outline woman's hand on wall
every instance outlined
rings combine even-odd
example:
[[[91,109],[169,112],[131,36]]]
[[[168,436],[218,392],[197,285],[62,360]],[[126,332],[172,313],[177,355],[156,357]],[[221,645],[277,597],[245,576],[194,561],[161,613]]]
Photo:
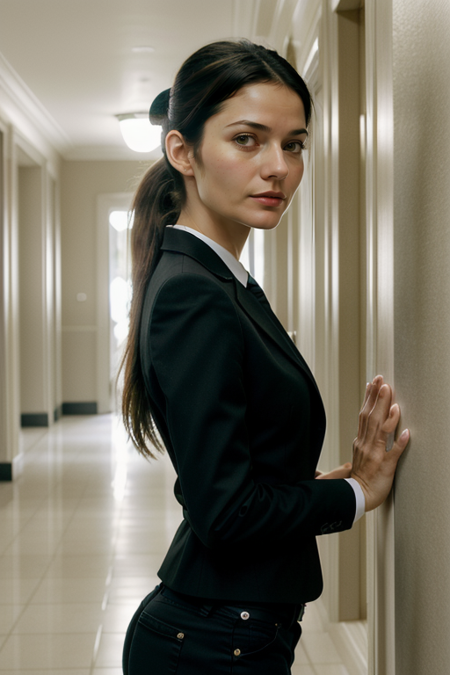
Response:
[[[365,498],[365,511],[372,510],[381,504],[386,498],[390,492],[398,461],[406,447],[410,436],[409,430],[405,430],[393,444],[391,449],[387,452],[387,444],[390,436],[394,434],[400,418],[400,409],[397,403],[392,406],[392,391],[390,386],[383,382],[382,376],[377,376],[372,383],[368,383],[364,401],[359,417],[359,425],[358,434],[353,444],[353,463],[350,477],[356,479],[362,488]]]
[[[315,478],[318,479],[345,479],[351,477],[352,465],[350,462],[348,462],[336,468],[331,471],[327,472],[316,471]]]

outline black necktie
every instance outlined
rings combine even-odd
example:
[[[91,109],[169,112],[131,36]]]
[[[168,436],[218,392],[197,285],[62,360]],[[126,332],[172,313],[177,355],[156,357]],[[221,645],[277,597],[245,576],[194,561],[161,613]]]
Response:
[[[279,320],[274,313],[264,292],[254,278],[249,273],[248,277],[247,288],[261,304],[268,315],[272,323],[280,330],[282,335],[286,337],[286,344],[289,344],[290,351],[294,350],[297,360],[299,355],[295,343],[287,333]]]

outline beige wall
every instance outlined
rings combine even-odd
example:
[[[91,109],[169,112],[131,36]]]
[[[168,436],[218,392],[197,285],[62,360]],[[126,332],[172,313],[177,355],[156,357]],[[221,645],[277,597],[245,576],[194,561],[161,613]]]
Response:
[[[39,413],[48,414],[48,403],[46,395],[45,352],[45,337],[44,309],[45,305],[43,296],[45,291],[44,278],[44,249],[46,242],[43,233],[43,167],[21,167],[19,171],[19,261],[20,277],[19,281],[20,297],[20,371],[21,413]]]
[[[450,106],[450,5],[447,0],[436,0],[426,3],[421,0],[394,0],[395,239],[395,382],[402,399],[404,420],[412,429],[412,442],[398,473],[395,502],[396,544],[396,595],[397,675],[448,675],[450,659],[449,627],[450,623],[450,520],[448,404],[450,393],[450,229],[449,224],[450,202],[450,128],[448,122]]]
[[[2,216],[0,226],[2,264],[0,268],[0,323],[2,335],[0,341],[0,365],[2,396],[0,395],[1,417],[4,421],[0,438],[0,480],[9,480],[12,474],[20,474],[20,455],[19,434],[21,418],[27,417],[26,423],[46,424],[51,421],[58,404],[59,359],[56,345],[59,325],[57,306],[59,287],[55,243],[59,234],[58,202],[59,158],[34,128],[22,129],[15,126],[16,113],[19,119],[21,113],[10,107],[6,116],[1,106],[8,101],[7,96],[0,95],[1,164]]]
[[[99,194],[133,192],[140,178],[148,167],[145,163],[138,161],[109,161],[73,162],[63,161],[62,166],[61,193],[61,233],[62,311],[62,364],[63,402],[95,402],[97,393],[96,386],[96,351],[97,297],[96,290],[97,276],[97,198]],[[77,301],[77,293],[86,293],[87,299],[83,302]]]

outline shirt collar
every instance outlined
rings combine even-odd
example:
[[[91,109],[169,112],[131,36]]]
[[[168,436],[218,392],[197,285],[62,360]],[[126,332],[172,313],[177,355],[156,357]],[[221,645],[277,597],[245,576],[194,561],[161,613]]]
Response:
[[[245,287],[247,286],[249,274],[248,273],[240,262],[226,249],[213,240],[198,231],[186,226],[177,224],[173,226],[167,226],[185,231],[197,237],[213,249],[215,253],[219,256],[239,282]]]

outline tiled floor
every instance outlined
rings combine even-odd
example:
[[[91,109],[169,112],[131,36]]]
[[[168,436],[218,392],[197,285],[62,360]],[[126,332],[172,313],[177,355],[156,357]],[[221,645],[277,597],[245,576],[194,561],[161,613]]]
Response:
[[[123,432],[111,416],[64,418],[50,430],[25,430],[22,437],[24,454],[23,473],[12,483],[0,483],[0,675],[121,675],[121,652],[124,634],[131,615],[143,596],[158,583],[155,573],[180,518],[179,508],[172,496],[173,471],[167,459],[148,464],[127,446]],[[327,633],[323,631],[317,606],[311,604],[307,610],[293,675],[348,675]]]

